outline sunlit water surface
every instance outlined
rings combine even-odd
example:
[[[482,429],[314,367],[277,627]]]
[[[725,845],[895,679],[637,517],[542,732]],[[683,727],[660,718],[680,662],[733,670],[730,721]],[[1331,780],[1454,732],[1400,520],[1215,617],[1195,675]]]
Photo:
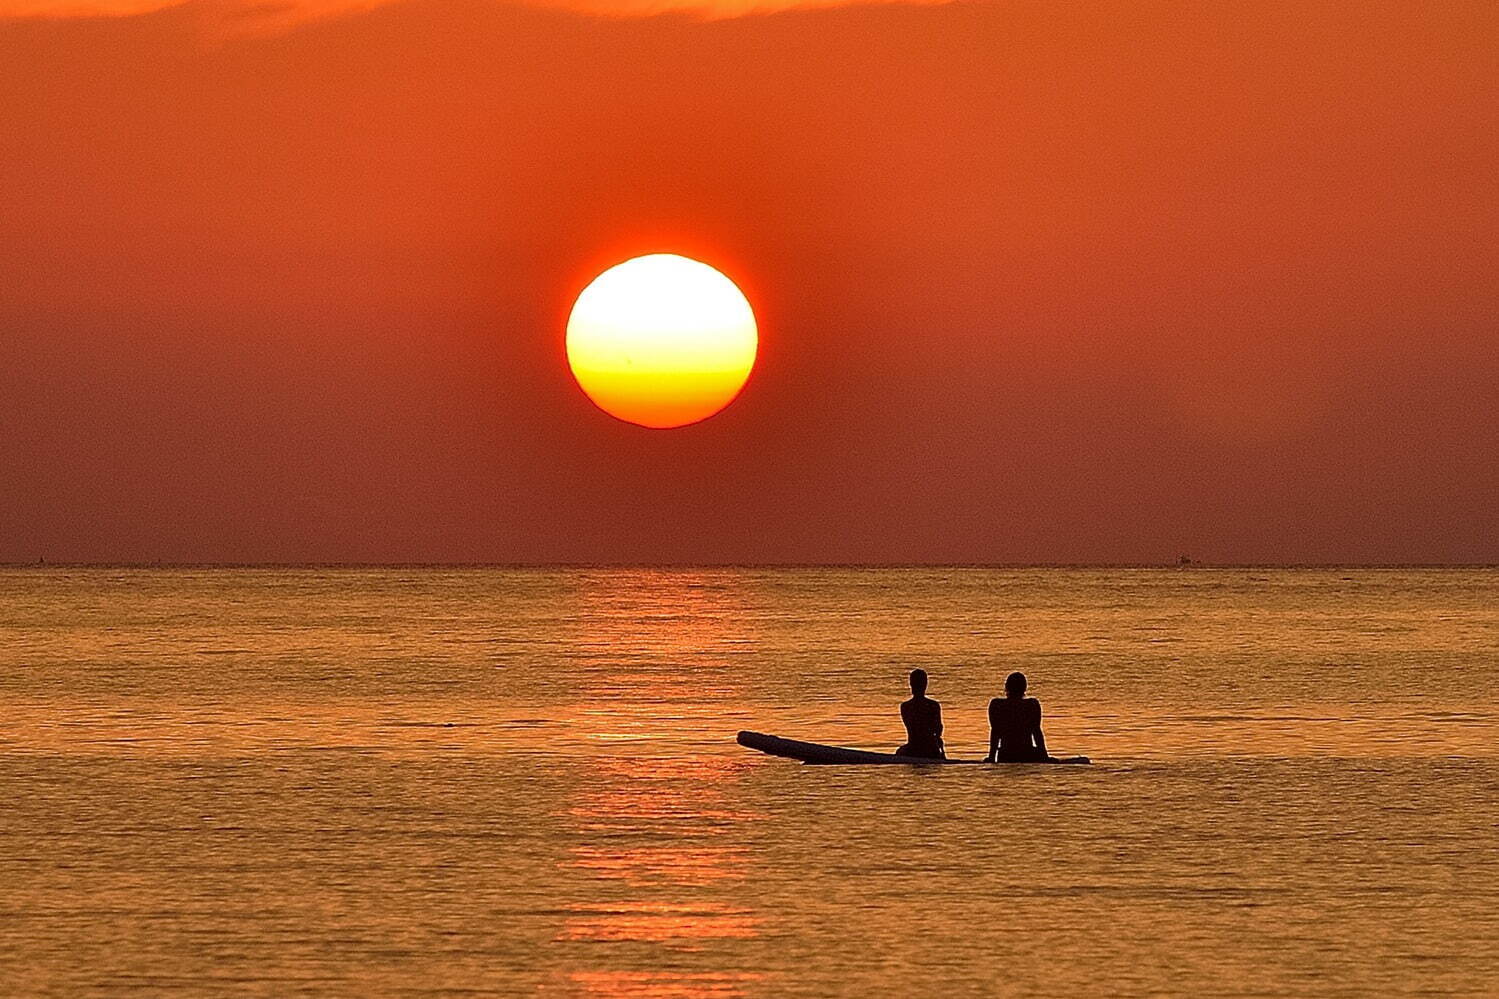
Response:
[[[1499,990],[1499,571],[479,570],[36,570],[0,571],[0,992],[19,995],[505,995],[643,997],[946,995],[1492,995]],[[1053,751],[1092,755],[1092,768],[816,768],[750,754],[732,742],[739,728],[870,748],[895,746],[906,669],[929,670],[955,756],[983,752],[985,704],[1013,668],[1030,673]]]

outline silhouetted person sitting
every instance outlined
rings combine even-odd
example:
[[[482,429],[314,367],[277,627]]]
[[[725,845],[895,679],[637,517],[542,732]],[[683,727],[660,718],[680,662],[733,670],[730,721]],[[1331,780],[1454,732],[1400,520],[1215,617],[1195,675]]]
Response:
[[[897,750],[897,755],[938,759],[946,759],[942,737],[943,728],[940,704],[925,696],[928,680],[926,672],[920,668],[911,671],[909,679],[913,696],[900,705],[901,717],[907,731],[907,742]]]
[[[1024,697],[1028,681],[1022,672],[1011,673],[1005,683],[1006,697],[992,699],[989,706],[989,717],[991,729],[988,762],[1050,762],[1041,728],[1041,709],[1038,699]]]

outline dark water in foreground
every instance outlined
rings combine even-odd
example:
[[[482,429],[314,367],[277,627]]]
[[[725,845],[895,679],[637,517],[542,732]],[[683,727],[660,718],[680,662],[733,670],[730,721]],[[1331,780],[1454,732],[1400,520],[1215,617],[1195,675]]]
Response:
[[[640,997],[887,995],[1495,995],[1499,978],[1499,571],[480,570],[212,571],[0,571],[0,993],[23,995],[508,995]],[[1054,752],[1093,755],[1094,768],[813,768],[747,754],[731,741],[739,728],[874,748],[896,745],[905,669],[929,669],[956,756],[983,751],[983,706],[1012,668],[1030,673]]]

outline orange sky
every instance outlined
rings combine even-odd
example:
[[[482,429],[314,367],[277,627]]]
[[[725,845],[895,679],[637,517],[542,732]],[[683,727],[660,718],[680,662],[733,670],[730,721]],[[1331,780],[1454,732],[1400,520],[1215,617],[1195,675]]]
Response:
[[[1164,561],[1499,561],[1499,223],[1497,9],[1489,3],[1316,5],[1133,3],[1063,10],[1050,3],[850,6],[723,18],[626,18],[503,3],[418,1],[304,21],[200,4],[124,17],[0,20],[0,560]],[[763,338],[755,375],[734,406],[697,427],[656,433],[610,421],[581,397],[562,358],[562,326],[575,293],[608,263],[658,250],[713,262],[754,302]]]

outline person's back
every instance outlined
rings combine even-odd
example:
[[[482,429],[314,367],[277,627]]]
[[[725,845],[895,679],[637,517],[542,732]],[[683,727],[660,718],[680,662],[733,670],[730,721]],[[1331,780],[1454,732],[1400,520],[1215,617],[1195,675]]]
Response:
[[[991,732],[988,760],[995,762],[1044,762],[1049,760],[1041,727],[1041,707],[1037,699],[1025,697],[1026,679],[1023,673],[1011,673],[1006,682],[1006,697],[993,699],[988,707]]]
[[[927,676],[924,670],[916,669],[910,673],[910,683],[913,696],[900,705],[901,717],[907,733],[907,742],[897,750],[897,755],[942,759],[946,757],[942,737],[943,729],[940,704],[925,696]]]

